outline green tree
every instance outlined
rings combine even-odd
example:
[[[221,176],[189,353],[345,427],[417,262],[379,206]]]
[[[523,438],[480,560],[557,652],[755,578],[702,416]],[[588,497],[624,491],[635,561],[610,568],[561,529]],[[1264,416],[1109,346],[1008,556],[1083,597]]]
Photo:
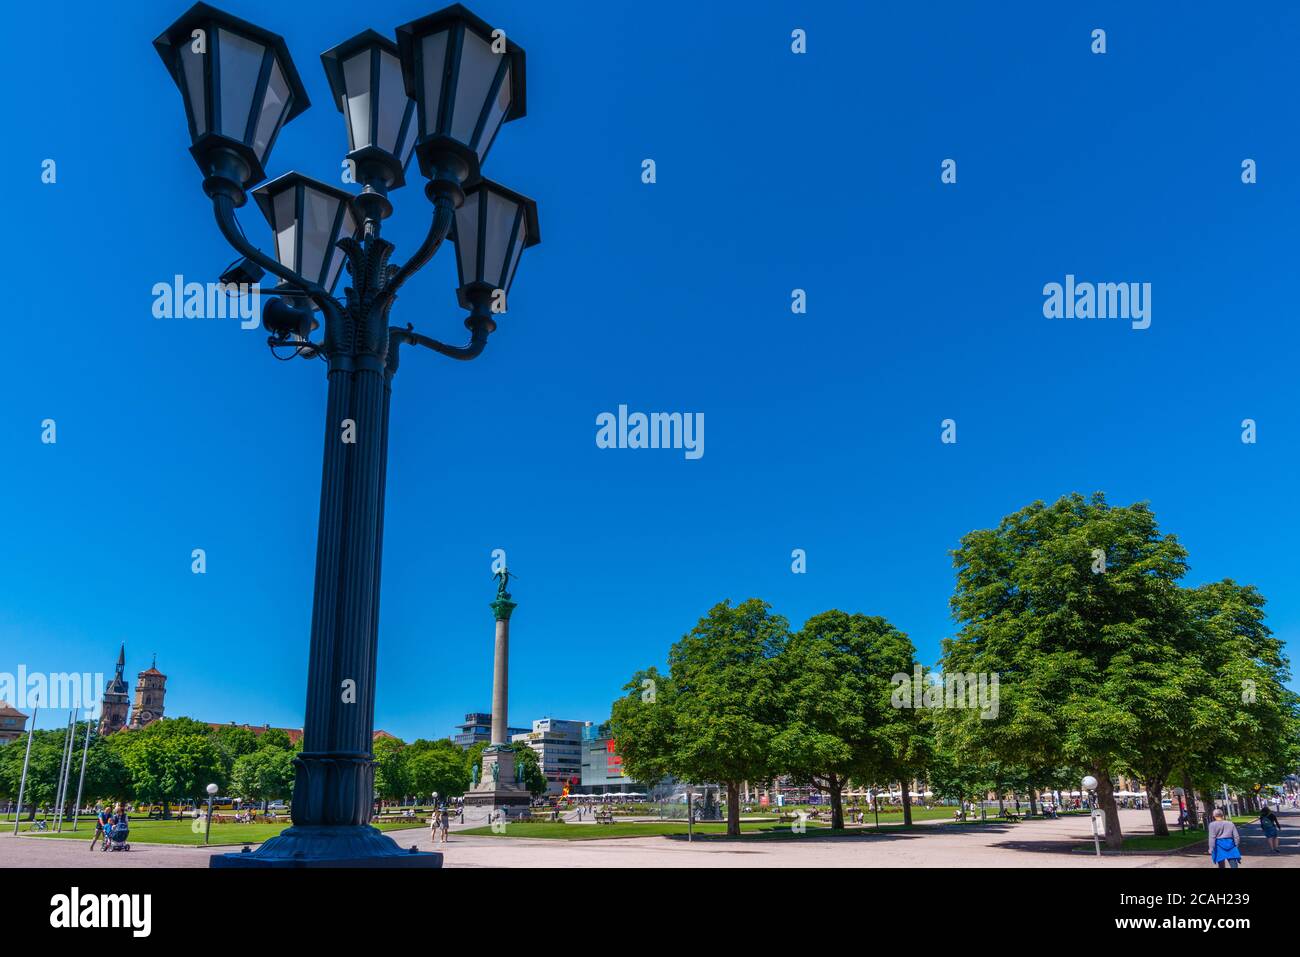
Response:
[[[267,728],[262,734],[257,736],[257,749],[275,748],[287,751],[295,750],[288,734],[285,730],[277,728]]]
[[[1265,598],[1252,586],[1242,586],[1229,579],[1185,590],[1184,595],[1193,643],[1190,650],[1209,677],[1208,686],[1186,714],[1187,723],[1198,730],[1179,762],[1178,778],[1190,802],[1197,792],[1209,796],[1225,784],[1241,793],[1252,793],[1256,784],[1277,783],[1300,764],[1300,711],[1295,693],[1285,687],[1291,671],[1281,643],[1264,623]]]
[[[650,689],[640,682],[648,672],[640,672],[625,688],[629,694],[612,706],[611,725],[629,774],[640,780],[655,780],[644,775],[656,767],[695,783],[718,782],[728,791],[727,834],[740,836],[740,783],[769,777],[773,766],[772,742],[781,729],[775,661],[788,636],[788,623],[760,599],[751,599],[733,607],[728,600],[714,606],[695,628],[672,646],[669,656],[669,680]],[[664,709],[661,715],[650,717],[642,714],[644,709]],[[648,738],[637,740],[638,732],[650,730]]]
[[[224,725],[210,731],[211,740],[220,753],[223,765],[229,775],[237,759],[244,755],[250,754],[258,749],[258,737],[249,728],[233,725]]]
[[[408,772],[413,793],[424,799],[436,793],[440,801],[463,795],[466,789],[469,773],[466,752],[449,741],[429,742],[421,738],[408,747]]]
[[[999,717],[986,721],[975,712],[961,711],[946,729],[957,753],[983,755],[1024,767],[1081,764],[1099,779],[1098,800],[1105,814],[1107,846],[1117,848],[1123,843],[1110,773],[1136,756],[1144,726],[1134,707],[1159,723],[1144,730],[1162,745],[1177,734],[1172,717],[1157,710],[1165,685],[1182,680],[1174,653],[1183,619],[1177,581],[1186,571],[1186,554],[1173,535],[1162,534],[1150,509],[1143,502],[1126,507],[1110,506],[1100,492],[1087,499],[1075,493],[1047,506],[1039,501],[1003,519],[997,528],[969,532],[953,555],[958,581],[951,605],[962,630],[944,644],[943,672],[999,673],[1000,681]]]
[[[411,783],[408,777],[404,742],[396,738],[381,738],[373,742],[373,753],[375,765],[374,784],[375,793],[381,800],[396,801],[411,793]]]
[[[187,799],[202,800],[207,783],[224,784],[226,780],[220,752],[212,742],[208,726],[187,718],[163,718],[141,729],[111,736],[109,740],[118,752],[130,776],[133,797],[138,801],[163,804],[165,818],[170,818],[170,804]]]
[[[234,763],[230,778],[229,790],[235,795],[246,800],[260,803],[265,801],[291,798],[295,777],[292,752],[282,748],[263,748],[240,756]]]
[[[633,780],[653,784],[672,774],[673,760],[672,734],[674,727],[671,707],[675,694],[670,678],[653,667],[635,673],[623,689],[626,694],[611,705],[610,733],[616,740],[624,774]]]
[[[66,739],[66,728],[30,732],[32,739],[30,761],[23,800],[30,821],[34,818],[38,807],[52,807],[59,787],[59,771]],[[6,782],[6,791],[15,801],[18,795],[28,735],[26,734],[0,749],[0,770]]]
[[[909,638],[883,618],[832,610],[813,617],[786,642],[777,663],[782,728],[771,741],[774,767],[831,794],[832,828],[844,828],[842,791],[849,778],[874,781],[886,778],[901,762],[910,739],[910,718],[892,701],[895,684],[890,677],[901,672],[910,677],[915,652]]]

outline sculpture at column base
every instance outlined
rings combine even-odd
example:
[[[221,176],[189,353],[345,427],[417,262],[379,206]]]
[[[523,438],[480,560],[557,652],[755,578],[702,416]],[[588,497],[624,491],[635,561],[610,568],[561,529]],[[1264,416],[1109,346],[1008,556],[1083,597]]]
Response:
[[[214,855],[209,859],[211,868],[441,868],[443,861],[442,853],[416,852],[413,847],[404,849],[391,838],[369,825],[342,826],[301,825],[289,827],[263,844],[258,850]]]
[[[490,823],[495,820],[515,820],[527,812],[531,804],[531,795],[526,788],[515,780],[514,751],[506,745],[491,745],[483,751],[482,773],[479,779],[463,797],[465,823]]]

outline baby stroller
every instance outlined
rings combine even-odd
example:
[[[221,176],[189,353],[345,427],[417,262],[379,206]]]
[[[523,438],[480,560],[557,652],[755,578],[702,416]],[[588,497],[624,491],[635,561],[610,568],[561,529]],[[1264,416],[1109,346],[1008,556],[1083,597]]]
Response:
[[[129,825],[124,822],[109,826],[105,831],[108,839],[108,851],[130,851],[130,845],[127,839],[129,834]]]

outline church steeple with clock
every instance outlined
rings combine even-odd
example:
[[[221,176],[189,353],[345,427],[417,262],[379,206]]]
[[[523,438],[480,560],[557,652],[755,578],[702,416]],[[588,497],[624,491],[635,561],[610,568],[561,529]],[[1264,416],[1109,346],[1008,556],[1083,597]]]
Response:
[[[164,716],[164,705],[166,676],[156,669],[156,654],[150,669],[143,671],[138,674],[134,701],[129,725],[130,729],[138,729]]]

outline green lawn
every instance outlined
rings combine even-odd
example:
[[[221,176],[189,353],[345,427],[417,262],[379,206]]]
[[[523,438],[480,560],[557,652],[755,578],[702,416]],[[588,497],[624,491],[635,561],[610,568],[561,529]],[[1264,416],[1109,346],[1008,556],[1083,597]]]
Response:
[[[617,821],[613,824],[570,824],[546,822],[525,822],[508,824],[504,833],[498,834],[487,826],[456,832],[469,835],[568,840],[593,840],[661,836],[685,836],[689,830],[685,821],[627,822]],[[741,821],[742,836],[763,837],[796,837],[803,836],[793,832],[789,823],[782,824],[773,819]],[[725,836],[726,825],[720,821],[694,824],[694,836],[707,837]],[[861,831],[832,832],[827,825],[809,821],[807,827],[809,832],[816,830],[820,834],[843,833],[857,834]]]
[[[131,822],[129,841],[134,844],[204,845],[204,833],[202,828],[195,834],[192,819],[167,821],[155,821],[143,820]],[[212,823],[210,845],[237,845],[261,843],[278,834],[289,825],[289,821],[252,824]],[[62,832],[29,832],[27,823],[23,822],[20,833],[30,833],[31,837],[80,840],[89,845],[94,832],[94,822],[84,819],[79,822],[78,830],[72,831],[67,823]],[[402,821],[376,825],[381,832],[427,827],[427,825]]]
[[[1125,838],[1123,842],[1123,850],[1133,852],[1154,852],[1175,850],[1198,845],[1208,853],[1208,840],[1206,831],[1193,829],[1183,832],[1171,826],[1171,832],[1166,838],[1153,835],[1141,835]],[[1240,830],[1246,825],[1257,821],[1257,817],[1251,815],[1239,816],[1231,818]],[[1087,848],[1091,852],[1093,848],[1090,843]]]

